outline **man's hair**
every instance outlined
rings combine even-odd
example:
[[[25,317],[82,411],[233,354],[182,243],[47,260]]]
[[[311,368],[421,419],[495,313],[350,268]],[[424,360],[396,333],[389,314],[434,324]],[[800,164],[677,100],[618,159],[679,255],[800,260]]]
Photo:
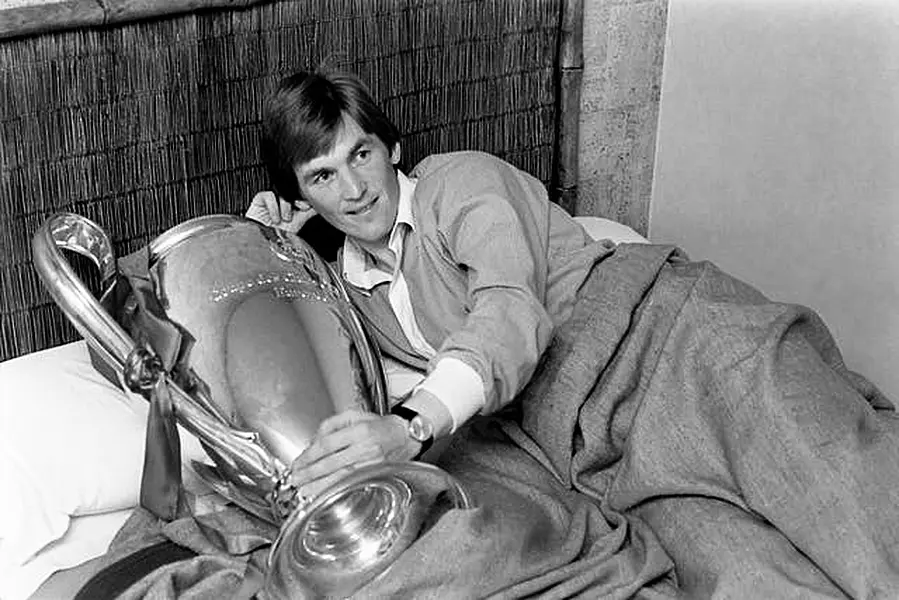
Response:
[[[286,200],[294,203],[301,197],[294,168],[327,152],[332,148],[345,116],[354,119],[364,132],[377,136],[391,152],[400,139],[399,131],[374,101],[365,85],[355,76],[344,73],[330,73],[301,72],[283,79],[265,104],[261,142],[261,154],[274,192]]]

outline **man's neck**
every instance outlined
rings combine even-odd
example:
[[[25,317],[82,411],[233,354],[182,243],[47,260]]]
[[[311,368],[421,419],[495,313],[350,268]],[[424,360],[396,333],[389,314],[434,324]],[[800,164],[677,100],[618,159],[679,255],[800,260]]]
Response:
[[[368,280],[361,272],[370,268],[393,275],[403,254],[402,246],[406,231],[414,229],[414,222],[411,212],[411,203],[415,187],[415,180],[411,180],[398,170],[398,175],[400,186],[400,195],[399,204],[395,221],[390,233],[382,239],[375,242],[369,242],[350,237],[346,238],[344,260],[351,256],[349,263],[344,262],[344,275],[355,284],[365,288],[363,281]],[[350,269],[345,266],[351,264]]]
[[[377,260],[377,262],[386,267],[386,270],[393,271],[396,261],[396,257],[393,251],[389,248],[386,240],[375,243],[364,242],[356,240],[357,244]]]

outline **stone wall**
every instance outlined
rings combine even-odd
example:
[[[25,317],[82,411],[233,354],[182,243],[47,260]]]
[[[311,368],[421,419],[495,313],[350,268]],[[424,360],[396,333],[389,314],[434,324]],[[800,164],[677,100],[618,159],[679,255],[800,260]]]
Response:
[[[647,231],[653,173],[667,14],[668,0],[584,0],[584,62],[579,139],[578,192],[575,214],[607,217],[629,225],[644,235]]]

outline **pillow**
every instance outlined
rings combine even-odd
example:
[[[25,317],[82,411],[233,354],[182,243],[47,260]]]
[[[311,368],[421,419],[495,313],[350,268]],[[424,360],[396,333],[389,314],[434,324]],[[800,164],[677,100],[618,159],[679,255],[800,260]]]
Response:
[[[63,597],[71,598],[93,572],[83,575],[77,572],[71,572],[62,580],[60,576],[50,579],[53,574],[84,563],[105,553],[116,534],[131,515],[134,509],[129,508],[116,511],[72,517],[68,528],[62,537],[49,543],[35,556],[19,567],[4,573],[4,579],[0,584],[0,598],[7,600],[22,600],[35,597],[35,591],[39,592],[38,597],[57,600]],[[54,582],[54,587],[44,592],[39,588],[49,579]]]
[[[579,216],[574,219],[581,224],[587,232],[594,240],[609,239],[616,243],[648,243],[647,239],[639,234],[630,227],[612,220],[604,218],[592,216]]]
[[[97,373],[91,364],[86,343],[80,341],[0,363],[0,502],[0,586],[0,598],[10,600],[21,570],[47,545],[63,537],[69,528],[72,517],[106,513],[132,508],[139,503],[148,403],[139,395],[123,392]],[[182,459],[187,464],[191,459],[206,460],[205,453],[196,438],[182,432]],[[68,555],[75,564],[94,557],[55,548],[56,556]],[[106,519],[106,523],[115,528],[117,522]]]

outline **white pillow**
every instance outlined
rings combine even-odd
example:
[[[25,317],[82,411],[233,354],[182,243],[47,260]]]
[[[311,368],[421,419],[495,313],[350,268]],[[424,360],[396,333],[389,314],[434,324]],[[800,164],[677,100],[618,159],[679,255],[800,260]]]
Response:
[[[79,341],[0,363],[0,495],[0,598],[11,600],[25,569],[35,572],[34,560],[40,551],[66,534],[72,517],[131,509],[139,503],[148,403],[138,395],[123,392],[97,373],[91,365],[85,342]],[[182,432],[182,457],[185,464],[192,459],[206,460],[204,452],[196,439]],[[73,565],[94,557],[56,547],[55,556],[68,556]],[[117,527],[115,519],[106,519],[108,527]]]
[[[630,227],[621,223],[609,219],[592,216],[579,216],[574,219],[580,223],[594,240],[609,239],[616,243],[646,243],[649,241]]]
[[[31,597],[54,573],[79,565],[104,554],[115,536],[135,509],[129,508],[116,511],[72,517],[68,528],[62,537],[49,543],[37,554],[21,566],[8,571],[3,571],[4,577],[0,585],[0,597],[4,600],[24,600]],[[45,598],[60,598],[57,594],[48,592],[38,597]],[[72,589],[70,584],[63,584],[65,590]]]

